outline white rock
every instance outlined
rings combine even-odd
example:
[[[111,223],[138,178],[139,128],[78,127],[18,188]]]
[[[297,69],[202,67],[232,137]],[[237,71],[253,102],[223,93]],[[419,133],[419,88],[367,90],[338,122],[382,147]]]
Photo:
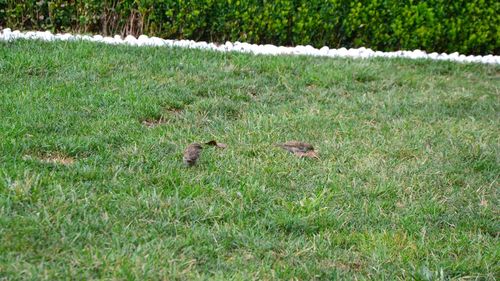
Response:
[[[152,44],[152,41],[150,41],[149,37],[145,35],[140,35],[137,39],[137,45],[140,46],[148,46]]]
[[[275,46],[273,45],[267,44],[263,46],[262,45],[262,50],[264,54],[275,55],[278,53],[278,48]]]
[[[319,50],[310,45],[306,45],[305,48],[305,54],[307,55],[318,56],[320,54]]]
[[[439,60],[448,60],[449,58],[448,54],[444,53],[441,53],[441,55],[440,53],[436,59]]]
[[[99,35],[94,35],[91,40],[97,42],[102,42],[103,40],[103,36]]]
[[[351,57],[354,58],[359,56],[359,51],[357,49],[353,48],[349,49],[348,48],[346,55],[347,57]]]
[[[109,44],[114,45],[118,44],[118,43],[115,38],[111,37],[104,37],[101,42],[106,43],[104,44]]]
[[[496,59],[493,57],[487,57],[486,60],[487,63],[492,64],[496,62]]]
[[[133,46],[137,45],[137,40],[134,36],[130,35],[127,35],[124,41],[125,41],[126,44],[133,45]]]
[[[37,35],[35,32],[29,31],[25,33],[25,38],[30,39],[35,39]]]
[[[288,48],[283,46],[279,46],[278,48],[277,46],[276,54],[289,54],[289,50]]]
[[[157,37],[151,37],[150,40],[152,46],[162,46],[164,45],[164,41],[161,38]]]
[[[418,57],[418,55],[414,53],[407,53],[409,54],[405,54],[404,56],[411,59],[417,59]]]
[[[180,47],[189,47],[190,45],[188,41],[184,40],[178,40],[180,41],[175,41],[173,42],[173,46]]]
[[[466,56],[464,60],[464,61],[468,63],[473,62],[473,60],[472,56]]]
[[[419,59],[427,58],[429,56],[426,54],[427,53],[418,49],[416,51],[415,49],[412,53],[414,57],[414,58]]]
[[[194,46],[196,47],[194,48],[203,49],[208,49],[208,45],[207,42],[201,41],[202,42],[197,42]]]
[[[137,42],[136,42],[138,46],[146,46],[150,45],[150,41],[149,38],[142,37],[142,34],[141,37],[140,35],[138,39],[137,37]]]
[[[83,35],[81,38],[81,40],[86,41],[92,41],[93,38],[91,36],[87,35]]]
[[[40,36],[42,36],[41,39],[47,41],[52,41],[56,38],[55,37],[50,31],[46,31]]]
[[[19,30],[15,30],[9,34],[8,35],[10,38],[10,40],[14,40],[17,39],[22,38],[24,37]]]
[[[436,59],[439,55],[438,53],[434,52],[428,55],[428,57],[432,59]]]
[[[60,40],[67,41],[74,40],[74,38],[72,34],[68,33],[65,33],[60,36]]]
[[[348,53],[347,49],[343,47],[337,50],[337,52],[338,56],[342,57],[346,57]]]
[[[250,53],[251,51],[251,45],[247,43],[242,43],[237,47],[242,51],[240,52],[246,53]]]
[[[164,44],[165,45],[170,47],[173,46],[173,40],[166,39],[165,41],[165,39],[163,40]]]
[[[234,43],[233,46],[233,51],[238,52],[242,52],[243,50],[243,48],[241,42],[238,42],[238,41]]]
[[[208,46],[208,48],[212,50],[216,50],[217,48],[217,46],[213,43],[209,43]]]
[[[329,49],[329,47],[325,46],[323,46],[323,47],[319,49],[319,53],[324,56],[327,55],[328,55]]]

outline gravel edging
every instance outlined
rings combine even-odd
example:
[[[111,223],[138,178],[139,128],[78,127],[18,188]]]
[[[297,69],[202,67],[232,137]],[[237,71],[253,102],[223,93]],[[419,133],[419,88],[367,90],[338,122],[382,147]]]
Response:
[[[81,40],[116,45],[122,44],[134,46],[158,46],[177,47],[212,50],[223,52],[236,52],[269,55],[303,55],[329,57],[358,58],[371,58],[375,57],[394,58],[425,59],[449,61],[468,63],[500,64],[500,56],[490,55],[483,56],[465,55],[455,52],[450,54],[442,53],[427,53],[421,50],[388,52],[374,51],[368,48],[346,49],[347,48],[331,49],[327,46],[317,49],[309,45],[305,46],[300,45],[295,47],[274,46],[269,44],[261,45],[237,42],[227,42],[224,44],[218,44],[203,42],[198,42],[191,40],[175,40],[163,39],[156,37],[149,37],[145,35],[141,35],[137,38],[133,36],[129,35],[124,38],[118,35],[111,37],[104,37],[100,35],[73,35],[69,33],[59,34],[53,34],[49,31],[32,31],[22,32],[18,30],[13,31],[9,28],[5,28],[0,33],[0,40],[7,41],[19,39],[31,39],[47,41],[55,41],[53,40],[66,41]]]

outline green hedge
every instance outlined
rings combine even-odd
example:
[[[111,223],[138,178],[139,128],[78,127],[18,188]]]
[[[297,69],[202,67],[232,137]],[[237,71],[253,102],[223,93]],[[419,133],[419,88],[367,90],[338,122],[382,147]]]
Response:
[[[280,45],[291,45],[308,44],[318,47],[326,45],[332,47],[355,47],[364,46],[379,50],[418,49],[441,52],[459,52],[469,54],[498,54],[500,49],[500,1],[496,0],[313,0],[161,0],[92,0],[54,1],[0,0],[0,25],[17,29],[43,30],[99,33],[108,35],[121,34],[145,34],[167,38],[185,38],[209,41],[243,41],[253,43],[268,43]]]

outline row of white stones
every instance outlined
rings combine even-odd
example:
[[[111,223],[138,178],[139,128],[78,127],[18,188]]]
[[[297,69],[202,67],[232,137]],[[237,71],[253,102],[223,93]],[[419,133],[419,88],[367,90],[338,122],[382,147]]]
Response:
[[[108,44],[125,44],[135,46],[169,46],[212,50],[224,52],[233,51],[247,53],[271,55],[303,55],[333,57],[366,58],[378,57],[391,58],[397,57],[401,58],[443,60],[470,63],[500,64],[500,56],[488,55],[484,56],[462,55],[456,52],[451,54],[441,53],[427,53],[421,50],[388,52],[374,51],[368,48],[346,49],[347,48],[331,49],[326,46],[318,49],[308,45],[292,47],[276,46],[268,44],[264,45],[260,45],[237,42],[233,43],[229,42],[220,45],[212,43],[202,42],[198,42],[190,40],[167,40],[156,37],[149,37],[145,35],[141,35],[137,38],[133,36],[129,35],[124,38],[118,35],[111,37],[104,37],[100,35],[88,36],[90,35],[53,34],[49,31],[33,31],[23,32],[7,28],[0,31],[0,40],[8,41],[18,39],[35,39],[47,41],[61,40],[65,41],[80,40],[105,43]]]

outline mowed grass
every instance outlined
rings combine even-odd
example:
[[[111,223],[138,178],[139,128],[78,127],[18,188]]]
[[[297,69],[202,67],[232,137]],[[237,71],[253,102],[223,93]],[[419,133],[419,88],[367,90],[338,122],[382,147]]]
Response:
[[[13,280],[110,279],[125,280],[259,279],[312,280],[352,279],[403,280],[467,279],[496,280],[500,275],[499,216],[500,132],[500,66],[405,60],[360,60],[281,56],[274,57],[170,48],[140,48],[77,42],[55,42],[18,41],[0,44],[0,279]],[[182,163],[182,152],[189,143],[215,140],[228,144],[228,149],[206,149],[196,167],[186,168]],[[272,145],[290,140],[311,142],[319,152],[321,159],[300,159]]]

